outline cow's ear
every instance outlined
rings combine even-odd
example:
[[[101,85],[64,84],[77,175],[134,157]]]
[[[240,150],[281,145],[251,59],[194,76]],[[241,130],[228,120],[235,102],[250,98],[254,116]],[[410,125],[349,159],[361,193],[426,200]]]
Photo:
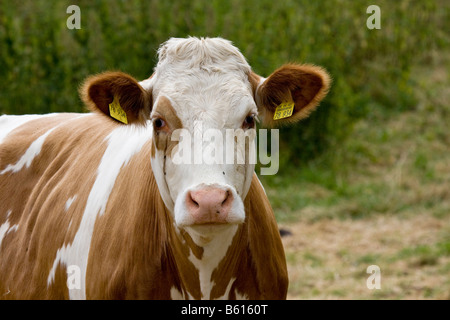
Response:
[[[100,112],[114,120],[127,124],[136,123],[144,124],[149,117],[152,105],[152,98],[150,90],[146,90],[131,76],[121,72],[107,72],[88,77],[80,89],[80,94],[83,101],[91,111]]]
[[[281,67],[272,73],[269,77],[265,79],[252,72],[250,73],[249,78],[252,87],[260,118],[263,124],[269,126],[275,126],[292,123],[307,117],[313,111],[328,92],[331,80],[329,75],[323,68],[312,65],[308,65],[286,64]]]

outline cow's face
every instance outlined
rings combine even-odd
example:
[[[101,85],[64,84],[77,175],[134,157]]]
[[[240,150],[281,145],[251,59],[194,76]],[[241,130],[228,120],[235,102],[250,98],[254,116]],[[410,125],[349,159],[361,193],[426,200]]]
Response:
[[[107,73],[90,78],[82,89],[83,98],[91,109],[103,111],[106,115],[110,115],[109,105],[116,96],[129,123],[146,124],[149,130],[153,130],[151,164],[164,203],[172,213],[177,226],[196,233],[210,233],[245,221],[244,200],[249,189],[254,169],[253,141],[255,137],[255,122],[258,116],[264,124],[273,125],[279,122],[294,122],[307,116],[327,93],[330,78],[321,68],[307,65],[284,65],[266,79],[254,74],[239,50],[223,39],[190,39],[172,39],[162,45],[159,51],[159,62],[152,77],[139,83],[129,76],[122,73]],[[292,102],[295,106],[291,116],[282,120],[273,120],[275,110],[282,102]]]

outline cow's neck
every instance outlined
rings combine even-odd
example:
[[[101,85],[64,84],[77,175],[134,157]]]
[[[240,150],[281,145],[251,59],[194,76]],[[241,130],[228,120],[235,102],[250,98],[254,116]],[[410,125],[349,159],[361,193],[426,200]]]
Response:
[[[235,279],[235,274],[237,270],[237,253],[233,240],[237,235],[238,225],[231,225],[233,226],[221,227],[209,236],[191,229],[189,233],[184,230],[179,231],[181,242],[188,250],[184,249],[184,257],[179,259],[192,264],[195,270],[197,280],[195,284],[189,280],[185,285],[189,295],[193,297],[192,293],[200,290],[201,299],[213,299],[228,298],[229,293]],[[193,272],[189,268],[185,268],[181,265],[182,261],[177,261],[180,273]],[[187,279],[190,275],[184,274],[182,278]],[[188,288],[193,285],[196,288]]]

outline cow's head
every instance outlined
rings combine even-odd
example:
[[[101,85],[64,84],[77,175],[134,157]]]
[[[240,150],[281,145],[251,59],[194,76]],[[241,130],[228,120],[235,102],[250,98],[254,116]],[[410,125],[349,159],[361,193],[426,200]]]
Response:
[[[81,91],[83,99],[90,108],[110,116],[110,105],[115,98],[120,104],[129,125],[146,125],[153,133],[151,164],[164,203],[172,213],[176,224],[190,232],[205,233],[242,223],[246,217],[243,202],[249,189],[255,166],[248,160],[250,140],[255,138],[255,121],[258,117],[262,123],[269,126],[294,122],[307,116],[327,94],[330,78],[322,68],[310,65],[287,64],[281,67],[265,79],[253,73],[242,53],[228,41],[220,38],[208,39],[189,38],[185,39],[171,39],[162,45],[158,51],[159,61],[151,78],[140,82],[123,73],[109,72],[94,76],[87,80]],[[294,102],[294,108],[290,117],[279,120],[273,120],[276,108],[283,102]],[[226,139],[232,131],[236,133],[232,141]],[[239,136],[247,136],[243,143],[237,142]],[[230,148],[228,144],[235,140],[235,144]],[[239,155],[245,161],[236,161]],[[218,153],[223,161],[217,161]],[[188,161],[180,161],[180,154],[183,159]],[[229,152],[236,154],[230,157]]]

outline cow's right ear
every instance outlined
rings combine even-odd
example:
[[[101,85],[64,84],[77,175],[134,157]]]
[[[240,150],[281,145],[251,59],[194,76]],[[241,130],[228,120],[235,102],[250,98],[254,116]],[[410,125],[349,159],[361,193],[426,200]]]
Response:
[[[152,100],[151,91],[144,89],[134,78],[127,74],[120,72],[105,72],[100,74],[88,77],[80,89],[80,96],[84,102],[91,111],[100,112],[114,120],[127,124],[136,123],[144,124],[149,117],[152,106]]]

